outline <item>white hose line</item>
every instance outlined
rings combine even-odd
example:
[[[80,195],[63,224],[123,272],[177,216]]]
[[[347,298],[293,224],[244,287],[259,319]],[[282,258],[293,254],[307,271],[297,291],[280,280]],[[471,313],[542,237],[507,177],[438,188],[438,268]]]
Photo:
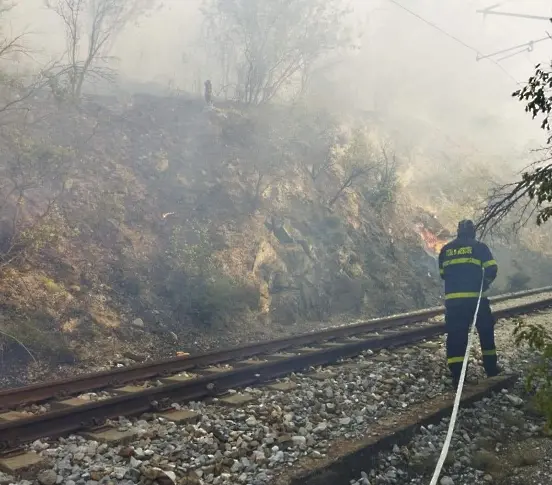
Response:
[[[429,485],[436,485],[449,450],[450,445],[455,426],[465,378],[468,362],[473,341],[474,330],[476,326],[477,318],[483,291],[483,290],[485,272],[483,268],[480,290],[476,307],[468,337],[468,340],[460,377],[453,408],[445,441],[431,481]]]

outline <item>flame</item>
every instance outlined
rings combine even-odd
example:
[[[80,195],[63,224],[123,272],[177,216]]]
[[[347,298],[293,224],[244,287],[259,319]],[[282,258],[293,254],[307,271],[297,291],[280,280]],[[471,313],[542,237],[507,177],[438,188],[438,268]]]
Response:
[[[440,252],[443,246],[449,242],[451,239],[440,234],[436,234],[431,231],[420,224],[416,224],[416,230],[422,239],[425,251],[432,256],[437,256]]]

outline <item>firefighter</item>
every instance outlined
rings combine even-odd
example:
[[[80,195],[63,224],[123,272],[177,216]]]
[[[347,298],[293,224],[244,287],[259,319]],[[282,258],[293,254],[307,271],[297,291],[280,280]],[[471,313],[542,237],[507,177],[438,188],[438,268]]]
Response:
[[[210,80],[208,80],[204,82],[204,98],[208,106],[212,106],[212,84]]]
[[[470,220],[461,220],[458,225],[457,237],[442,248],[439,255],[439,271],[445,287],[445,320],[447,335],[446,347],[447,351],[447,362],[456,388],[458,384],[467,346],[469,332],[476,309],[481,287],[483,291],[476,322],[483,358],[483,366],[488,377],[496,376],[500,370],[497,364],[497,357],[494,334],[494,318],[492,314],[489,301],[485,294],[496,277],[498,268],[488,245],[476,240],[475,224]]]

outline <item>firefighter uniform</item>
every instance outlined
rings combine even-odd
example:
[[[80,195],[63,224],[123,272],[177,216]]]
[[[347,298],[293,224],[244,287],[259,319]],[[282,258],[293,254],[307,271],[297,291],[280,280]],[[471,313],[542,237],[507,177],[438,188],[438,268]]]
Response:
[[[447,360],[455,385],[459,380],[466,350],[470,327],[476,310],[479,293],[483,282],[483,291],[486,292],[497,275],[497,264],[488,246],[475,239],[475,228],[472,221],[464,220],[459,223],[457,238],[445,245],[439,253],[439,270],[445,286],[445,320],[447,335]],[[492,315],[489,301],[483,292],[481,300],[476,322],[476,327],[479,335],[484,368],[488,376],[494,376],[499,373],[494,335],[494,319]]]

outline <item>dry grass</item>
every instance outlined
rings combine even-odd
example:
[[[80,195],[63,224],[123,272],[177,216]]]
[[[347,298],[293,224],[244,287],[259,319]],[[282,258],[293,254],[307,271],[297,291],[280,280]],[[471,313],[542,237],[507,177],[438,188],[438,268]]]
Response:
[[[89,140],[79,148],[70,188],[59,205],[67,224],[55,242],[14,268],[6,268],[0,276],[0,296],[7,318],[4,326],[32,350],[46,353],[69,352],[84,360],[121,349],[140,354],[156,345],[160,352],[189,351],[203,336],[215,345],[228,345],[230,335],[239,343],[252,335],[271,335],[270,316],[285,314],[286,323],[334,318],[374,316],[435,304],[441,283],[430,276],[421,261],[426,257],[410,224],[417,209],[409,207],[409,194],[398,194],[397,209],[378,214],[359,189],[353,187],[329,209],[326,203],[336,191],[338,171],[313,182],[300,167],[301,155],[289,149],[275,167],[264,164],[278,150],[269,143],[285,143],[286,136],[273,137],[272,130],[287,132],[287,112],[275,106],[270,113],[270,130],[258,132],[261,152],[245,145],[240,129],[253,113],[241,113],[234,108],[205,115],[202,102],[139,97],[121,114],[121,106],[110,107],[106,99],[96,99],[102,110],[85,103],[79,112],[51,111],[47,103],[35,109],[50,113],[48,120],[34,124],[30,135],[61,145]],[[196,225],[210,233],[209,257],[218,262],[217,271],[191,287],[183,266],[169,257],[171,238],[176,227],[187,229]],[[293,243],[280,243],[269,225],[275,219],[289,227]],[[254,207],[254,182],[265,169],[263,184],[269,184]],[[143,330],[131,326],[136,317],[145,321]]]

